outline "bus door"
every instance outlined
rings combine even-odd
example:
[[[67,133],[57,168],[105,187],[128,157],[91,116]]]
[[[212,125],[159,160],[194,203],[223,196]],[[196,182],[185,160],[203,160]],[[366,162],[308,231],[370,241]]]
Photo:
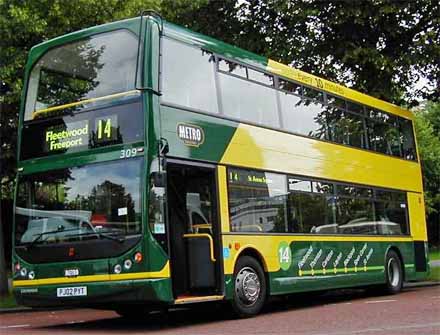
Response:
[[[211,296],[221,295],[222,289],[222,277],[219,253],[220,247],[219,227],[217,218],[216,179],[215,167],[203,164],[191,165],[167,161],[167,183],[168,215],[170,238],[171,269],[174,295],[177,301],[192,297]]]

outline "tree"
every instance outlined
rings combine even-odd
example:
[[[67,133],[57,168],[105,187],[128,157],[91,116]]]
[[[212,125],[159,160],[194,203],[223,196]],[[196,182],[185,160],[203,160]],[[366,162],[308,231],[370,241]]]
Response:
[[[415,124],[420,158],[422,166],[422,171],[424,179],[424,184],[425,202],[428,220],[428,230],[431,243],[440,243],[440,233],[440,132],[438,131],[440,124],[440,103],[434,103],[430,102],[425,105],[427,106],[416,111],[416,120]]]

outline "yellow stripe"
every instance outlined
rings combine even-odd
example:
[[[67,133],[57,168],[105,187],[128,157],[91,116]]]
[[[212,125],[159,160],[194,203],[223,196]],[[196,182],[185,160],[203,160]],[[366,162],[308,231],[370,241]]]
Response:
[[[199,296],[193,297],[179,298],[175,300],[175,304],[195,303],[199,302],[210,301],[223,300],[224,298],[224,296],[220,295],[214,295],[212,296]]]
[[[302,71],[272,60],[268,60],[267,70],[271,72],[319,89],[323,89],[329,92],[366,105],[394,114],[401,116],[408,119],[413,119],[413,114],[407,110],[401,108],[397,106],[379,99],[372,97],[354,90]]]
[[[231,231],[230,230],[229,216],[228,201],[227,181],[226,170],[226,166],[218,166],[218,178],[219,196],[220,212],[221,230],[223,233]]]
[[[43,114],[54,111],[64,109],[71,107],[77,106],[79,105],[103,100],[114,99],[119,97],[131,95],[140,92],[137,90],[133,90],[129,91],[105,96],[96,98],[87,99],[62,105],[52,107],[35,111],[32,114],[32,118],[35,119],[38,115]]]
[[[113,281],[124,280],[147,279],[166,278],[170,277],[169,261],[162,270],[154,272],[126,273],[127,274],[111,274],[99,275],[81,276],[72,278],[62,277],[50,278],[31,280],[13,280],[13,287],[36,286],[42,285],[61,284],[84,283],[98,282]]]
[[[335,274],[354,273],[371,271],[384,270],[384,266],[358,266],[360,267],[340,268],[328,268],[324,270],[325,269],[307,270],[299,270],[299,277],[303,276],[312,275],[312,276],[319,275],[330,275]]]

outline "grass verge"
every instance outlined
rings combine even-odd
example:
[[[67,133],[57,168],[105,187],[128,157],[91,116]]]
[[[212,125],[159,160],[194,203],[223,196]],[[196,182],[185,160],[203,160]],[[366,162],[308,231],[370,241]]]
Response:
[[[429,259],[432,260],[440,260],[440,249],[437,248],[435,249],[430,250],[429,255]]]
[[[0,297],[0,309],[5,308],[11,308],[18,307],[18,306],[12,293],[10,293],[6,296],[4,296]]]
[[[431,271],[429,276],[428,279],[428,280],[433,281],[440,281],[440,267],[431,267]]]

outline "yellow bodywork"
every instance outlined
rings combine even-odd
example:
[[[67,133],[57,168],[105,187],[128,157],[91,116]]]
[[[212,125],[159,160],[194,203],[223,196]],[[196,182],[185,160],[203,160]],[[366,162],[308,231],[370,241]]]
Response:
[[[379,99],[367,95],[346,87],[321,78],[313,75],[277,62],[269,59],[266,71],[291,79],[309,86],[335,94],[353,101],[373,107],[412,120],[413,118],[412,114],[408,111],[397,106]]]
[[[427,231],[425,217],[425,209],[423,197],[423,194],[410,192],[408,195],[408,202],[409,218],[411,235],[415,241],[427,241]]]
[[[221,160],[222,164],[239,166],[252,168],[333,180],[366,185],[417,192],[422,192],[422,180],[420,167],[418,163],[371,152],[334,144],[245,124],[240,124],[229,144]]]

